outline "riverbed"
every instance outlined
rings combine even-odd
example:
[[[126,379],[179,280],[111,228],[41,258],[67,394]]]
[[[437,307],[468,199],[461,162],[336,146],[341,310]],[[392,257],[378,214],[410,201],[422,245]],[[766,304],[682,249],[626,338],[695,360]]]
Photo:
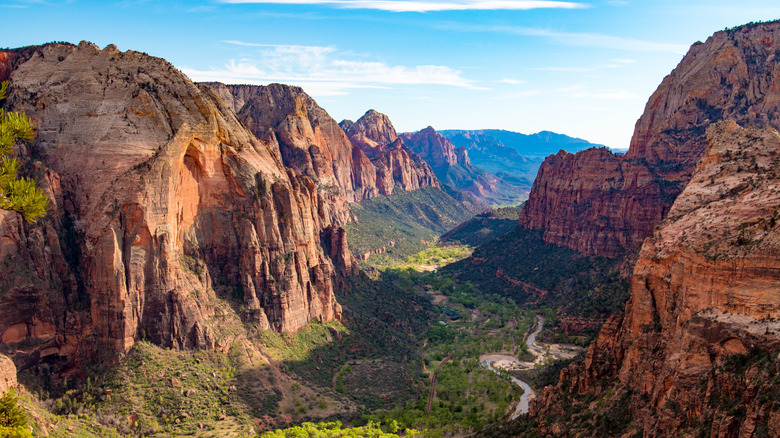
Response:
[[[482,365],[498,374],[502,374],[507,366],[516,365],[528,369],[533,367],[533,363],[521,362],[516,356],[506,352],[497,352],[483,355],[480,358]],[[524,391],[510,419],[515,419],[521,415],[528,413],[530,400],[536,395],[528,383],[514,377],[510,376],[510,379],[516,384],[520,386]],[[530,351],[537,355],[542,355],[542,350],[535,345],[537,335],[541,332],[544,322],[544,318],[537,315],[537,328],[526,338],[526,343]],[[493,366],[498,362],[501,362],[500,370]]]

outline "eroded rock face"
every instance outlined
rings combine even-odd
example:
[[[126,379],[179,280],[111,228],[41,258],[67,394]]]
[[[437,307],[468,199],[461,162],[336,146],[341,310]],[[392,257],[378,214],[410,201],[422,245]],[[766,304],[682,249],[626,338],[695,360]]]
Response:
[[[436,132],[433,127],[430,126],[422,130],[412,133],[404,133],[403,138],[408,143],[409,147],[423,158],[434,168],[445,166],[464,165],[468,162],[467,154],[464,147],[457,148],[447,139]]]
[[[694,44],[681,62],[652,95],[636,126],[629,151],[625,156],[611,156],[606,152],[584,151],[566,159],[556,156],[546,160],[539,172],[521,216],[521,224],[532,229],[545,228],[545,241],[567,246],[590,255],[616,256],[623,252],[636,249],[668,211],[674,200],[690,179],[692,172],[705,149],[705,129],[719,120],[733,119],[743,126],[780,126],[780,58],[776,54],[780,41],[780,25],[775,22],[753,25],[716,33],[704,43]],[[571,169],[582,169],[574,174]]]
[[[6,355],[0,355],[0,395],[17,386],[17,374],[15,365]]]
[[[101,50],[88,42],[77,46],[54,44],[11,53],[17,57],[10,70],[11,92],[5,108],[26,113],[34,120],[38,135],[27,152],[41,160],[36,165],[53,202],[52,212],[36,225],[24,224],[16,213],[0,211],[0,310],[0,337],[10,347],[23,341],[34,348],[19,348],[13,360],[24,365],[51,354],[71,356],[78,352],[101,351],[108,354],[126,350],[142,337],[160,345],[179,348],[227,348],[231,335],[219,325],[227,313],[236,312],[241,319],[280,331],[295,331],[310,320],[339,318],[341,310],[332,293],[337,271],[348,272],[355,268],[338,224],[349,219],[312,177],[284,168],[277,144],[260,140],[243,126],[230,105],[211,87],[195,85],[167,62],[136,52],[119,52],[113,45]],[[310,161],[336,184],[344,180],[343,174]],[[323,252],[321,240],[328,240],[329,254]]]
[[[429,164],[406,146],[404,142],[397,134],[392,124],[387,116],[374,110],[369,110],[359,119],[355,122],[343,120],[340,124],[354,145],[362,151],[376,168],[376,186],[381,194],[389,195],[397,188],[406,191],[411,191],[430,186],[439,188],[439,182]]]
[[[351,213],[346,202],[354,202],[377,196],[380,192],[377,186],[377,170],[362,150],[354,146],[337,122],[300,88],[279,84],[265,86],[210,84],[221,95],[232,104],[241,121],[258,137],[279,148],[285,165],[302,174],[310,176],[323,186],[330,188],[331,197],[330,203],[336,205],[341,212],[340,221],[351,221]]]
[[[657,179],[647,166],[614,154],[604,148],[592,148],[573,154],[563,151],[546,158],[540,167],[529,197],[521,213],[521,225],[531,229],[544,229],[544,241],[567,246],[584,254],[614,257],[620,255],[627,249],[638,248],[667,211],[663,208],[675,194]]]
[[[772,128],[741,128],[735,121],[723,121],[708,128],[707,147],[686,188],[675,201],[667,217],[643,245],[632,278],[632,294],[623,317],[615,317],[604,326],[597,341],[590,346],[584,364],[565,370],[557,387],[545,389],[532,410],[547,431],[580,428],[584,423],[570,425],[563,419],[550,424],[541,419],[561,412],[561,400],[583,394],[606,395],[602,407],[617,403],[621,396],[630,401],[629,417],[646,436],[670,436],[697,427],[706,436],[749,437],[760,428],[771,437],[780,434],[780,422],[774,398],[780,343],[780,292],[780,223],[780,174],[780,134]],[[603,414],[597,407],[583,405],[582,409]],[[738,413],[729,407],[732,402],[744,408]]]

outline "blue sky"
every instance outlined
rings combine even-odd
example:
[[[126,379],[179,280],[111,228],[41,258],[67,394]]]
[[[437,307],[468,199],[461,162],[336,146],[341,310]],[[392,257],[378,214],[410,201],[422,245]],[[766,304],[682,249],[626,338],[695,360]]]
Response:
[[[165,58],[194,80],[265,84],[275,82],[299,85],[336,119],[357,119],[370,107],[387,114],[400,132],[418,130],[430,125],[438,129],[500,128],[527,133],[549,130],[620,148],[628,146],[635,123],[651,93],[684,55],[690,45],[719,30],[753,21],[780,19],[780,3],[776,0],[711,1],[625,0],[541,1],[505,0],[417,0],[413,1],[337,0],[112,1],[0,0],[3,28],[0,47],[17,47],[55,41],[90,41],[102,47],[111,44]]]

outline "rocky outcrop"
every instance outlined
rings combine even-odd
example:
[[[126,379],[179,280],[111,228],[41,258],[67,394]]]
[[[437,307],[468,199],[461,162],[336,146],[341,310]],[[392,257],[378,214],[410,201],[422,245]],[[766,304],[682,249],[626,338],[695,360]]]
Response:
[[[311,173],[284,168],[278,142],[260,140],[238,120],[231,101],[226,102],[214,88],[194,84],[164,60],[110,46],[102,50],[86,42],[78,46],[54,44],[10,52],[15,58],[10,70],[11,92],[5,108],[28,114],[35,122],[38,137],[20,153],[43,180],[53,202],[48,216],[36,225],[25,224],[16,213],[0,212],[0,336],[17,364],[25,366],[47,355],[75,357],[79,353],[119,353],[142,337],[163,346],[179,348],[228,348],[233,333],[220,325],[231,317],[279,331],[295,331],[309,321],[339,319],[341,310],[332,293],[337,272],[351,272],[355,266],[338,223],[350,219],[332,202],[321,180],[345,185],[351,176],[325,165],[345,157],[307,145],[312,154],[301,155],[301,167],[311,166]],[[298,110],[318,113],[301,98],[286,102]],[[334,153],[352,156],[351,148]]]
[[[405,133],[400,136],[411,150],[420,155],[431,167],[439,180],[458,189],[472,194],[485,203],[497,205],[519,203],[527,197],[528,189],[526,185],[507,181],[472,165],[465,147],[456,147],[445,137],[436,132],[431,126],[414,133]]]
[[[374,110],[369,110],[359,119],[355,122],[346,120],[339,123],[354,145],[362,151],[370,160],[376,168],[376,186],[381,194],[386,195],[392,194],[395,187],[405,191],[411,191],[426,187],[439,187],[439,182],[430,166],[420,157],[408,148],[396,132],[388,117]]]
[[[669,205],[676,193],[653,174],[647,166],[612,153],[605,148],[593,148],[573,154],[563,151],[555,155],[547,157],[540,167],[535,181],[521,214],[520,223],[528,229],[544,229],[543,237],[546,242],[567,246],[584,254],[616,257],[629,249],[638,248],[666,213],[665,205]]]
[[[273,84],[266,86],[238,85],[226,85],[218,83],[207,83],[232,106],[242,123],[260,139],[279,149],[284,165],[303,175],[314,178],[329,196],[329,202],[337,207],[339,221],[346,222],[353,220],[346,202],[353,202],[378,195],[374,183],[376,171],[364,155],[355,149],[336,122],[309,96],[301,88],[280,84]]]
[[[385,147],[395,142],[398,137],[397,133],[395,129],[387,116],[370,108],[356,123],[346,119],[339,123],[341,127],[347,134],[352,142],[367,154],[371,159],[375,158],[383,152]]]
[[[450,141],[436,132],[433,127],[429,126],[427,128],[413,133],[404,133],[402,136],[411,149],[419,155],[434,168],[459,165],[463,166],[470,165],[468,159],[468,155],[463,147],[455,148]]]
[[[612,256],[636,249],[668,211],[674,200],[687,183],[696,164],[704,152],[706,127],[720,120],[733,119],[743,126],[780,126],[780,59],[775,52],[780,42],[780,25],[775,22],[741,27],[716,33],[704,43],[694,44],[685,57],[653,94],[636,126],[630,149],[625,156],[608,156],[607,152],[584,151],[567,158],[559,155],[548,159],[540,169],[521,217],[521,224],[532,229],[543,228],[545,241],[570,247],[586,254]],[[581,176],[572,173],[571,169],[581,169]]]
[[[780,348],[780,296],[777,292],[780,281],[780,177],[775,170],[780,163],[780,134],[772,128],[743,128],[731,120],[712,125],[707,132],[706,149],[683,192],[677,198],[667,216],[642,247],[632,278],[632,294],[623,317],[615,317],[604,326],[597,341],[590,346],[584,364],[565,370],[557,387],[545,389],[531,410],[547,431],[576,430],[585,437],[605,414],[630,401],[622,410],[626,420],[620,433],[630,432],[630,422],[647,437],[678,435],[693,429],[701,436],[737,437],[776,436],[780,431],[779,403],[774,397],[778,372],[777,353]],[[560,416],[563,403],[578,406],[591,414],[568,420]],[[604,397],[599,406],[586,404],[592,397]]]
[[[17,375],[16,368],[12,360],[7,357],[7,356],[0,354],[0,395],[17,386]]]

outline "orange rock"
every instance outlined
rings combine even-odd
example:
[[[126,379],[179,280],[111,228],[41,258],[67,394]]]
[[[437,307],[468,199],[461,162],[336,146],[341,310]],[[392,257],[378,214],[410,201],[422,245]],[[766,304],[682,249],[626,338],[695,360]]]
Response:
[[[58,352],[75,360],[79,354],[99,351],[107,356],[127,350],[141,337],[165,347],[228,349],[233,338],[221,339],[216,326],[227,317],[280,331],[295,331],[311,320],[333,320],[342,314],[333,294],[334,283],[356,269],[340,225],[352,219],[343,194],[332,194],[317,185],[329,178],[338,185],[352,178],[335,168],[311,177],[285,167],[277,144],[259,139],[240,122],[231,102],[226,102],[215,88],[196,85],[165,61],[132,51],[119,52],[114,46],[101,50],[86,42],[78,46],[55,44],[3,52],[11,55],[10,79],[14,86],[6,107],[29,114],[39,131],[31,147],[39,152],[40,161],[34,165],[53,204],[49,215],[34,226],[24,223],[17,214],[0,210],[0,291],[0,332],[6,344],[34,338],[40,345],[16,353],[13,360],[22,368],[36,363],[40,353]],[[218,314],[209,303],[217,299],[217,290],[245,303],[246,314]],[[328,141],[321,125],[302,138],[322,145]],[[297,106],[296,112],[317,111]],[[335,161],[345,158],[333,151]],[[342,132],[334,121],[332,131]],[[324,160],[332,152],[321,151]]]

